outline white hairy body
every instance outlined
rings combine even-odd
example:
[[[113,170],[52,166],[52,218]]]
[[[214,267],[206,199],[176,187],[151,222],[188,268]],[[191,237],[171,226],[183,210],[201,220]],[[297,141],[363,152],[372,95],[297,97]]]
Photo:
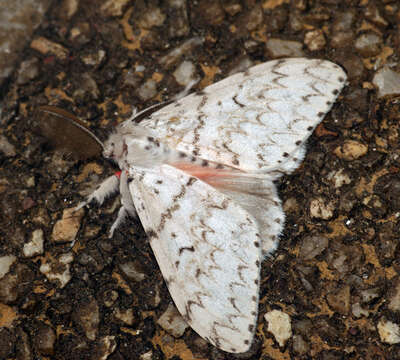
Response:
[[[95,199],[102,204],[104,198],[119,187],[122,198],[122,206],[117,219],[111,229],[111,234],[127,215],[139,216],[175,304],[185,319],[198,334],[222,350],[235,353],[247,351],[252,342],[257,322],[260,263],[264,256],[272,253],[277,247],[285,216],[274,183],[283,173],[289,173],[296,169],[304,157],[306,140],[331,107],[345,83],[346,75],[340,67],[327,61],[300,58],[272,61],[255,66],[244,72],[233,75],[196,93],[177,100],[155,112],[138,124],[131,120],[122,123],[105,144],[104,156],[115,159],[122,171],[120,181],[114,176],[106,180],[80,207]]]

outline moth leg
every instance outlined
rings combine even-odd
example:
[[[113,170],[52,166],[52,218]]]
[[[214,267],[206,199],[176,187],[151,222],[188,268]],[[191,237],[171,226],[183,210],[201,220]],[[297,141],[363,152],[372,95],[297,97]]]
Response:
[[[100,205],[104,202],[105,199],[118,191],[119,179],[116,175],[112,175],[102,182],[98,188],[89,195],[85,201],[79,203],[75,209],[76,211],[82,208],[87,205],[94,200]]]
[[[128,214],[132,217],[137,217],[137,213],[129,190],[128,180],[128,176],[126,171],[122,171],[120,179],[120,186],[121,202],[122,204],[119,210],[117,218],[111,227],[109,235],[110,239],[115,231],[124,221]]]

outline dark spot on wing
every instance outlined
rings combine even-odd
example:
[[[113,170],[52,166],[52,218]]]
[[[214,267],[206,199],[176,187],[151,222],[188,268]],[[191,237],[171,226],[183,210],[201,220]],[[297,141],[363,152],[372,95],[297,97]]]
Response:
[[[181,247],[179,250],[179,255],[183,255],[182,254],[184,251],[195,252],[195,250],[193,246],[189,247]]]
[[[333,93],[335,95],[336,95],[340,92],[338,91],[340,90],[337,89],[333,90],[332,94]]]
[[[186,185],[189,186],[190,186],[197,181],[197,179],[193,177],[190,177]]]
[[[202,162],[202,166],[205,167],[207,167],[209,164],[207,160],[203,160]]]
[[[255,241],[254,244],[254,246],[258,248],[260,245],[261,244],[257,241]]]

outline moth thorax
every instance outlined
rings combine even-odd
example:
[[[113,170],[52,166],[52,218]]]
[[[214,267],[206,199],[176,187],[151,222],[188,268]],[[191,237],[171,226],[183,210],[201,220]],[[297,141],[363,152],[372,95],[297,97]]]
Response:
[[[133,165],[143,167],[151,167],[159,165],[168,161],[171,152],[168,146],[157,139],[151,136],[146,136],[144,137],[137,137],[127,140],[127,148],[126,157],[127,161]]]

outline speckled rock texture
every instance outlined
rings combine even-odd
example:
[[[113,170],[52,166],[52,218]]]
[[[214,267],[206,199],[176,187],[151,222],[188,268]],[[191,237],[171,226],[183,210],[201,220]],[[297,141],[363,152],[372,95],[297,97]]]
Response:
[[[400,87],[396,81],[400,76],[400,2],[396,0],[226,0],[106,1],[62,0],[53,2],[36,30],[26,34],[27,45],[12,70],[7,69],[1,90],[0,149],[0,359],[108,359],[112,360],[271,359],[400,359],[400,249],[399,245],[400,187]],[[103,158],[76,161],[70,154],[53,149],[40,134],[35,113],[39,106],[51,104],[74,113],[103,140],[117,124],[128,118],[134,108],[139,110],[174,96],[196,80],[195,89],[200,89],[228,75],[257,63],[286,56],[299,56],[328,59],[342,66],[348,74],[348,83],[332,110],[311,136],[303,165],[291,175],[283,177],[278,185],[287,219],[278,251],[262,265],[259,317],[255,341],[249,352],[238,355],[227,354],[213,347],[191,330],[176,311],[140,223],[133,219],[126,222],[110,240],[107,234],[119,208],[119,198],[108,199],[102,208],[92,205],[77,215],[69,211],[102,180],[117,169]]]

